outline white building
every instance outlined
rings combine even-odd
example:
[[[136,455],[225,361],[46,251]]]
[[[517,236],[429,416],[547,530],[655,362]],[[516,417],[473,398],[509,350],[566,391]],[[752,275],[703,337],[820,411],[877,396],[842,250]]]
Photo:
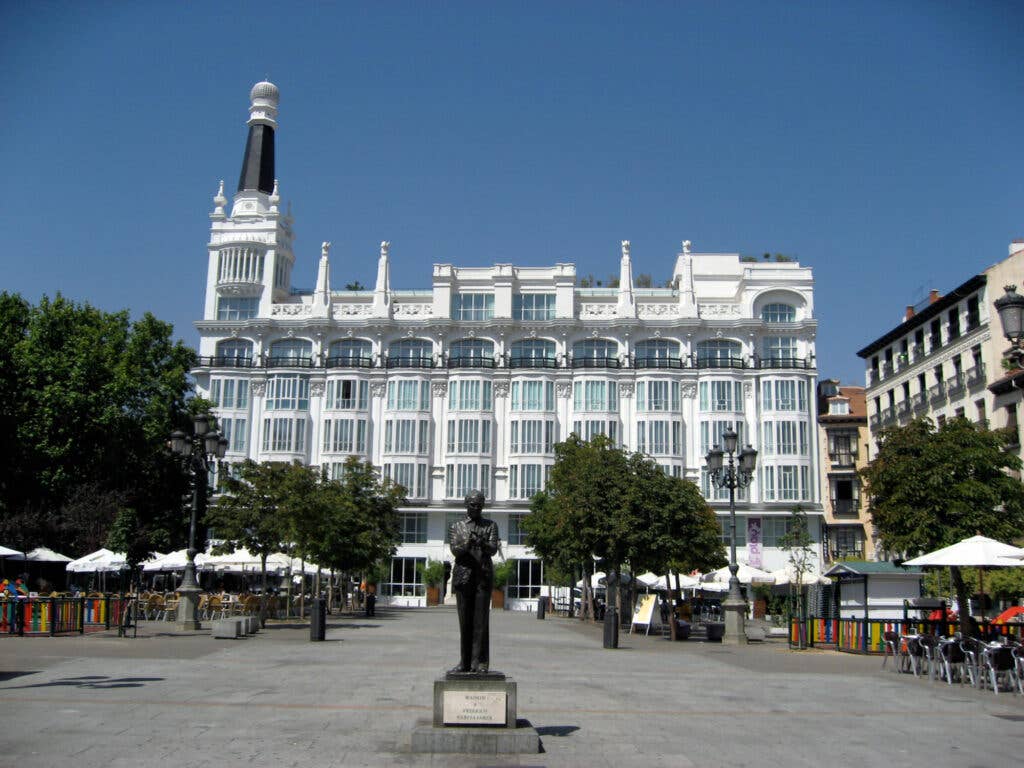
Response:
[[[408,605],[425,601],[414,564],[426,558],[449,559],[444,542],[448,524],[463,514],[462,499],[470,489],[481,488],[489,500],[486,514],[499,524],[504,557],[520,561],[508,594],[510,607],[527,607],[543,581],[542,568],[524,545],[520,522],[554,462],[554,444],[574,431],[586,439],[600,432],[655,459],[667,472],[699,482],[722,518],[728,520],[727,493],[711,488],[702,473],[705,453],[730,426],[759,450],[757,478],[738,498],[740,559],[747,559],[746,524],[763,529],[763,568],[781,567],[787,557],[774,545],[796,503],[808,511],[820,542],[814,311],[812,271],[795,263],[753,263],[734,254],[693,254],[687,241],[675,259],[668,288],[634,288],[629,243],[622,242],[618,288],[580,288],[573,263],[545,267],[434,265],[430,285],[423,290],[392,290],[388,242],[381,243],[374,290],[332,291],[330,284],[330,243],[323,244],[314,292],[293,292],[292,217],[282,212],[272,156],[279,90],[268,82],[252,88],[248,140],[239,186],[228,211],[223,185],[214,199],[204,317],[199,323],[201,364],[194,372],[200,394],[215,400],[220,423],[230,442],[228,461],[299,460],[338,472],[349,454],[366,459],[407,488],[409,504],[403,511],[404,537],[383,595]]]

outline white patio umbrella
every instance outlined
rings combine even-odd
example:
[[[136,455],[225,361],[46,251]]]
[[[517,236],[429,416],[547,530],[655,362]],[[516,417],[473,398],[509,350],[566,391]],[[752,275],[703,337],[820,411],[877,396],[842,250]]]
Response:
[[[262,566],[260,556],[252,553],[245,548],[240,548],[229,554],[207,556],[204,562],[206,566],[220,572],[259,572]],[[285,553],[273,553],[267,556],[267,572],[272,573],[281,573],[291,568],[298,572],[301,561],[295,559],[293,568],[293,559]]]
[[[1024,548],[1019,548],[987,537],[976,535],[946,547],[903,562],[903,566],[924,567],[1012,567],[1024,565]]]
[[[592,574],[590,582],[592,589],[600,588],[605,586],[605,572],[596,572]],[[583,580],[581,579],[576,582],[576,588],[582,588],[584,584]]]
[[[7,557],[22,556],[23,552],[0,545],[0,558]]]
[[[67,563],[72,561],[72,558],[56,552],[51,549],[44,547],[38,547],[25,555],[25,560],[35,562],[63,562]]]
[[[104,548],[103,548],[67,563],[66,568],[67,572],[82,573],[96,572],[100,573],[119,571],[126,567],[126,555],[122,553],[116,553]]]
[[[772,574],[741,562],[740,561],[737,576],[741,584],[775,584],[775,578]],[[700,576],[702,585],[709,583],[723,583],[727,585],[732,575],[727,566]]]
[[[648,572],[637,577],[637,582],[642,585],[650,589],[661,590],[674,589],[676,584],[676,576],[674,573],[670,579],[665,576],[658,576],[651,572]],[[678,581],[680,589],[688,589],[697,587],[701,583],[696,579],[684,574],[678,574]]]
[[[168,572],[184,570],[187,560],[187,549],[183,549],[162,555],[157,555],[141,564],[145,573],[161,572]],[[197,570],[204,570],[209,556],[203,553],[197,553],[194,562]]]
[[[775,579],[774,586],[783,586],[798,582],[796,570],[792,563],[788,563],[786,566],[772,571],[771,574]],[[804,585],[821,584],[826,585],[831,583],[831,579],[824,576],[819,573],[815,567],[804,572],[801,580]]]

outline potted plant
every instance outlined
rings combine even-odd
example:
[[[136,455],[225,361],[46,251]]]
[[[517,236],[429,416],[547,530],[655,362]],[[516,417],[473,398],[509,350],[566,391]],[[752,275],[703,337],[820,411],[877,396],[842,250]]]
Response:
[[[514,561],[508,560],[494,565],[494,585],[492,593],[492,608],[499,608],[504,609],[505,603],[505,588],[508,584],[514,572],[515,566]]]
[[[440,588],[444,578],[445,573],[444,562],[435,560],[428,559],[425,564],[416,566],[426,587],[427,606],[434,606],[440,604]]]

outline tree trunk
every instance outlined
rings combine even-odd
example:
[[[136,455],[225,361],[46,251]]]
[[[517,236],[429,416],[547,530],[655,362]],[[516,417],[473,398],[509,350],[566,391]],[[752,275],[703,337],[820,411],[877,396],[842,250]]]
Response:
[[[588,618],[594,622],[596,615],[593,596],[593,592],[591,587],[592,573],[592,564],[584,563],[583,570],[583,599],[581,602],[581,608],[580,619],[584,620]]]
[[[261,554],[261,580],[262,582],[260,604],[260,625],[264,626],[266,621],[267,605],[268,578],[267,569],[267,553]]]
[[[959,610],[960,631],[964,637],[980,637],[980,629],[978,624],[970,614],[968,587],[964,581],[962,572],[959,567],[950,567],[950,573],[951,579],[956,593]]]

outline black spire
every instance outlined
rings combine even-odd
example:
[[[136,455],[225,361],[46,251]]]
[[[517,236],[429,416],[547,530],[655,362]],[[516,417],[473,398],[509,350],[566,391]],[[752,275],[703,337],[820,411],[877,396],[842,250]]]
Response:
[[[250,94],[251,104],[250,109],[249,130],[238,187],[238,191],[259,191],[269,195],[273,191],[275,180],[274,138],[279,92],[276,86],[264,80],[253,87]]]

